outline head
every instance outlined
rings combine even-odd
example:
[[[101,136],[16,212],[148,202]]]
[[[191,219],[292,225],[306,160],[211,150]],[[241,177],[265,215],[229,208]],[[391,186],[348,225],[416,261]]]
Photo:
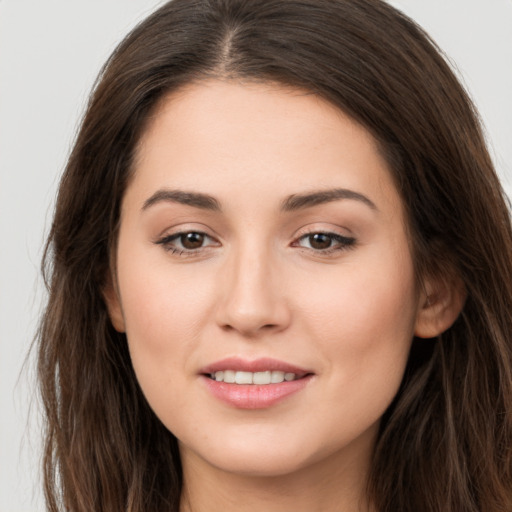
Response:
[[[144,398],[132,365],[122,317],[114,311],[123,204],[137,179],[146,142],[168,106],[213,83],[259,91],[263,88],[307,102],[317,101],[368,136],[396,197],[411,263],[412,295],[423,322],[412,330],[395,396],[379,422],[368,482],[372,498],[382,510],[470,509],[471,502],[492,505],[492,499],[505,500],[488,446],[509,446],[510,418],[505,428],[506,400],[510,398],[510,373],[511,237],[508,213],[472,104],[432,42],[415,24],[383,2],[370,0],[323,2],[217,0],[176,0],[165,5],[132,32],[109,59],[97,83],[61,185],[49,245],[51,258],[50,299],[41,332],[40,367],[50,426],[46,466],[50,501],[52,472],[58,460],[67,502],[75,508],[94,509],[91,495],[102,495],[105,503],[130,503],[134,511],[149,499],[156,511],[167,501],[178,500],[182,471],[175,437],[162,424]],[[504,457],[500,472],[510,471],[510,452]],[[123,468],[112,474],[111,460]],[[497,409],[500,418],[487,419]],[[450,492],[440,492],[447,481]],[[72,490],[72,481],[84,482]]]

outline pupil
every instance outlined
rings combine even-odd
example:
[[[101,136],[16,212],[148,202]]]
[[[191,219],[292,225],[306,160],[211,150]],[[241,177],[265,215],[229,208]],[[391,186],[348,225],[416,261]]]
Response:
[[[317,234],[310,235],[309,240],[311,247],[315,249],[326,249],[330,247],[332,241],[330,236],[325,234],[319,233],[315,233]]]
[[[195,233],[187,233],[181,237],[181,242],[184,248],[189,249],[194,249],[198,248],[202,246],[204,241],[204,235],[200,233]]]

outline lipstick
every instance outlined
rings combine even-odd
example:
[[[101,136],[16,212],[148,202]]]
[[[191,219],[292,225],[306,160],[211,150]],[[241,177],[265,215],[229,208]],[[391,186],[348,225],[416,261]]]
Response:
[[[303,389],[312,379],[313,373],[305,369],[275,359],[263,358],[251,361],[238,358],[227,358],[202,368],[200,374],[207,389],[214,397],[233,407],[241,409],[262,409],[270,407],[280,402]]]

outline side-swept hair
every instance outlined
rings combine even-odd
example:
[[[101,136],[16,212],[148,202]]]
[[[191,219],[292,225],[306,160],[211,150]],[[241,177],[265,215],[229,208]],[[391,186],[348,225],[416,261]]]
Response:
[[[50,294],[38,336],[40,386],[46,413],[44,472],[46,495],[49,511],[92,512],[178,511],[182,477],[176,440],[154,415],[143,396],[132,368],[125,336],[112,328],[102,295],[116,239],[121,199],[131,175],[134,150],[149,116],[160,98],[188,83],[210,77],[276,82],[308,90],[328,100],[372,132],[389,166],[406,209],[412,252],[419,281],[429,275],[448,280],[456,278],[466,287],[467,299],[457,323],[436,339],[414,341],[401,389],[383,419],[368,483],[368,494],[379,512],[503,512],[512,510],[512,237],[508,206],[489,157],[474,107],[433,42],[416,24],[381,0],[175,0],[164,5],[132,31],[118,47],[101,72],[60,185],[56,209],[42,268]]]

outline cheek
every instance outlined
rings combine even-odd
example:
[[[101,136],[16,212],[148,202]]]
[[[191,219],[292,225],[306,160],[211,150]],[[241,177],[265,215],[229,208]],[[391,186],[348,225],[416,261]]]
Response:
[[[190,272],[185,264],[185,272],[171,271],[170,266],[164,262],[152,259],[152,251],[131,249],[123,252],[123,239],[120,238],[117,270],[127,339],[133,366],[141,387],[153,406],[157,409],[160,401],[180,401],[179,395],[168,391],[178,387],[183,380],[190,356],[198,346],[205,316],[204,311],[209,308],[209,295],[204,285],[200,284],[198,273]]]
[[[308,295],[310,314],[302,317],[309,320],[302,325],[310,339],[314,339],[323,353],[324,368],[322,374],[329,384],[324,387],[326,391],[322,398],[322,407],[318,406],[317,410],[322,419],[326,439],[340,440],[339,426],[344,425],[346,438],[355,437],[366,428],[377,423],[391,403],[399,388],[408,358],[414,330],[416,300],[414,292],[412,267],[409,274],[407,267],[401,267],[405,272],[390,274],[390,269],[386,272],[359,272],[354,268],[344,276],[343,284],[327,293],[318,291]]]
[[[347,266],[340,272],[325,275],[321,280],[315,278],[315,286],[299,289],[295,295],[302,299],[305,309],[310,308],[311,319],[316,319],[315,323],[327,330],[341,329],[339,333],[349,331],[355,334],[347,339],[361,339],[357,334],[374,329],[382,333],[410,331],[414,324],[417,300],[414,290],[414,278],[411,263],[405,265],[372,267],[364,265]]]
[[[413,338],[418,301],[415,290],[413,265],[409,257],[394,255],[386,260],[384,251],[378,261],[368,261],[363,264],[348,265],[337,275],[325,276],[324,280],[316,282],[317,286],[301,294],[303,301],[303,329],[319,343],[329,360],[329,371],[339,379],[374,385],[379,389],[379,380],[397,388],[401,380]]]
[[[142,247],[139,251],[133,248],[124,251],[121,237],[118,258],[118,278],[127,334],[134,341],[144,340],[144,344],[150,349],[152,344],[156,350],[161,342],[166,346],[174,339],[173,332],[184,341],[190,339],[201,323],[201,311],[208,307],[209,295],[200,272],[194,272],[193,265],[173,266],[157,251]]]

